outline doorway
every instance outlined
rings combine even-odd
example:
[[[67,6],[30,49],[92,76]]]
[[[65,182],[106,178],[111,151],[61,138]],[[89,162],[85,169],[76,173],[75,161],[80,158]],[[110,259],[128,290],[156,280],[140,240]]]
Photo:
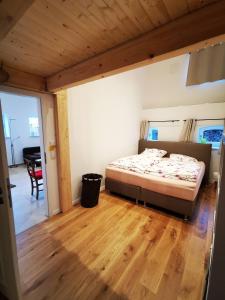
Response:
[[[4,92],[0,92],[0,96],[2,108],[2,115],[7,157],[11,187],[13,214],[16,234],[17,234],[47,219],[49,215],[47,193],[47,187],[45,177],[45,156],[42,126],[42,117],[40,99],[37,97]]]

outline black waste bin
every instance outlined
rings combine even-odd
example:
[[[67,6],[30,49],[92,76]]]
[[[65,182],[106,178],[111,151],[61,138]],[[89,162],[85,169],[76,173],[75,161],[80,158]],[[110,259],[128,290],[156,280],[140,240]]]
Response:
[[[102,175],[90,173],[91,174],[86,174],[82,176],[82,186],[81,201],[81,205],[86,208],[90,208],[95,206],[98,204],[98,200],[99,196],[100,188],[101,183]]]

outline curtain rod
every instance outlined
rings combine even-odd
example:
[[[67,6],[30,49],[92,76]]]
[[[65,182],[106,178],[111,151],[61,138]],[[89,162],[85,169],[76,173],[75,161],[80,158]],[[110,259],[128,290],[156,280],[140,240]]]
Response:
[[[195,119],[195,121],[204,121],[217,120],[225,120],[225,118],[209,118],[207,119]],[[184,121],[186,121],[185,119]]]
[[[147,122],[151,123],[158,122],[156,123],[171,122],[178,122],[183,120],[154,120],[150,121],[150,120]],[[206,121],[221,120],[225,120],[225,118],[210,118],[208,119],[193,119],[196,121]],[[187,121],[186,119],[182,121]]]
[[[149,123],[152,122],[178,122],[181,120],[155,120],[157,121],[151,120],[153,121],[148,121]]]

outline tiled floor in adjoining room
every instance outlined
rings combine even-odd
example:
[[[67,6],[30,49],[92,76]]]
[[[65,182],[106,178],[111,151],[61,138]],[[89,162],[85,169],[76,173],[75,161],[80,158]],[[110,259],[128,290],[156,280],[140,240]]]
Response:
[[[38,201],[35,196],[31,196],[31,188],[30,179],[28,175],[26,167],[23,164],[15,168],[9,168],[10,178],[10,183],[17,186],[11,189],[13,206],[13,210],[14,218],[16,233],[17,234],[47,219],[46,213],[47,211],[44,196],[44,192],[40,192]]]

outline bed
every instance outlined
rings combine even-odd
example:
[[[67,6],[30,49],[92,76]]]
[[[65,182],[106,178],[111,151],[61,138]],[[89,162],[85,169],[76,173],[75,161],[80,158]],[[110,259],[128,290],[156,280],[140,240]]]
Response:
[[[107,190],[135,199],[136,203],[143,202],[145,206],[147,203],[153,205],[184,215],[185,219],[191,218],[197,201],[201,184],[207,184],[209,179],[209,173],[211,154],[211,145],[205,144],[178,142],[151,141],[139,140],[138,154],[142,153],[146,149],[157,148],[167,151],[166,158],[172,153],[175,153],[190,156],[195,158],[199,161],[197,164],[198,171],[195,180],[185,180],[186,178],[165,177],[155,176],[155,174],[151,172],[147,174],[127,169],[121,169],[114,165],[109,165],[106,169],[106,178],[105,185]],[[163,164],[169,159],[165,158]],[[156,167],[157,170],[158,161]]]

